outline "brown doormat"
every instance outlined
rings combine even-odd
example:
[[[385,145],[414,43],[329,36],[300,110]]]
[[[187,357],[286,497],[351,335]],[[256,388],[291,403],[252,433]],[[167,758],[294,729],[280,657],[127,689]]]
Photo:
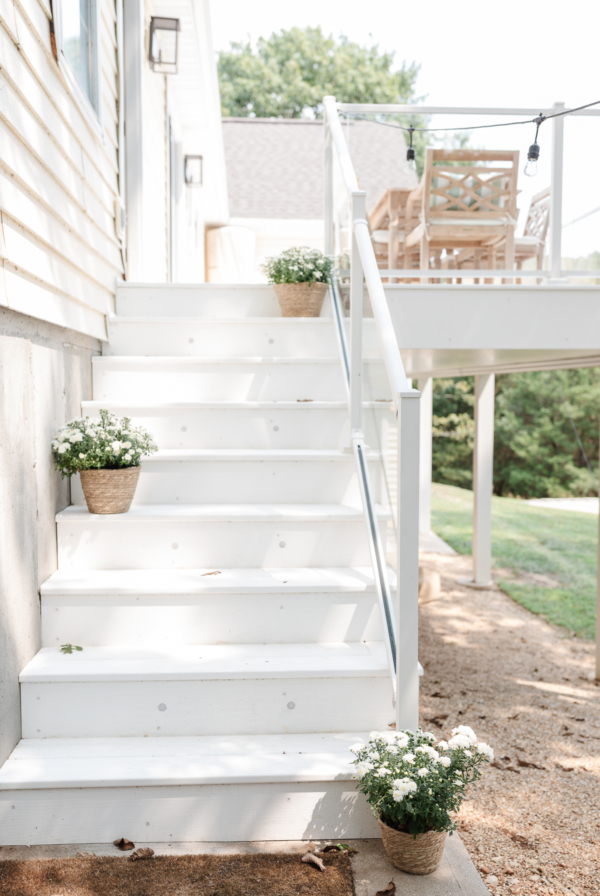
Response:
[[[0,862],[0,893],[4,896],[305,896],[355,896],[349,855],[333,852],[321,856],[327,870],[323,872],[311,865],[301,862],[301,854],[210,855],[156,856],[150,859],[132,861],[124,857],[107,857],[85,856],[59,859],[7,860]]]

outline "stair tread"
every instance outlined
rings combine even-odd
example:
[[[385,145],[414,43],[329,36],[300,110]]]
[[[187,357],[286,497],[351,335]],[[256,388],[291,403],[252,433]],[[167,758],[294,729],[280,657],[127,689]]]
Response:
[[[252,448],[163,448],[143,460],[142,463],[177,460],[183,461],[187,460],[194,461],[200,460],[239,461],[318,461],[322,460],[354,462],[353,454],[339,449],[274,449]],[[367,449],[367,457],[381,457],[381,452]]]
[[[82,401],[82,410],[93,410],[103,408],[126,409],[132,411],[139,411],[179,409],[187,410],[202,409],[265,409],[269,410],[282,409],[300,409],[321,408],[329,410],[339,409],[348,411],[348,401],[324,400],[247,400],[243,401],[233,400],[226,400],[191,402],[158,402],[120,401],[116,399],[105,399],[103,400],[88,400]],[[373,408],[393,406],[393,400],[384,399],[379,401],[363,401],[363,407]]]
[[[56,648],[42,648],[25,667],[18,678],[22,684],[57,682],[187,680],[347,677],[377,677],[389,674],[384,645],[380,642],[344,643],[328,644],[254,644],[180,645],[170,648],[105,647],[84,647],[84,651],[65,656]]]
[[[339,358],[332,354],[331,356],[311,358],[309,357],[267,356],[227,357],[168,355],[162,356],[128,355],[114,355],[92,356],[92,364],[108,367],[132,366],[142,364],[147,366],[176,365],[190,366],[199,365],[214,365],[218,364],[235,365],[245,364],[290,365],[340,364]],[[370,359],[364,359],[370,364]]]
[[[239,327],[247,324],[261,326],[283,325],[294,329],[300,327],[313,326],[324,327],[333,330],[334,323],[333,318],[298,317],[293,319],[281,317],[268,317],[257,316],[253,317],[236,318],[226,317],[219,318],[213,317],[209,318],[210,325],[217,324],[235,325]],[[191,315],[187,316],[126,315],[108,314],[109,324],[134,324],[145,323],[161,325],[165,323],[188,324],[197,324],[206,325],[208,319]]]
[[[202,505],[139,504],[133,505],[127,513],[115,514],[91,514],[83,505],[71,505],[56,514],[56,522],[85,522],[96,526],[127,522],[160,522],[164,521],[177,522],[282,521],[305,522],[323,521],[346,522],[355,522],[364,519],[362,509],[345,505],[331,504],[310,504],[282,505],[278,504]],[[376,504],[377,516],[382,519],[391,519],[391,514]]]
[[[325,568],[221,569],[218,576],[206,574],[215,571],[206,569],[129,569],[125,570],[95,569],[84,570],[70,569],[56,571],[41,587],[42,595],[46,597],[74,594],[100,595],[161,594],[183,595],[187,594],[244,593],[253,594],[260,593],[353,592],[374,591],[373,573],[369,567],[359,568]]]
[[[369,735],[366,731],[314,734],[92,738],[55,738],[22,740],[0,770],[0,790],[59,788],[163,785],[220,784],[351,780],[354,771],[349,747],[358,742],[367,742]]]

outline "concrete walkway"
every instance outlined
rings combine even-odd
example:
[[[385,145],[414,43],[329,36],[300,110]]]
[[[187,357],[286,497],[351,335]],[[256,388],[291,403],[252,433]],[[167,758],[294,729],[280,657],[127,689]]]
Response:
[[[594,497],[572,498],[551,498],[529,499],[524,502],[530,505],[554,509],[566,510],[598,515],[599,511],[599,499]]]
[[[489,892],[472,862],[458,834],[447,838],[443,859],[439,867],[433,874],[425,876],[414,876],[398,871],[388,860],[381,840],[344,840],[359,851],[352,859],[355,880],[356,896],[375,896],[376,892],[383,889],[393,880],[396,884],[398,896],[489,896]],[[303,854],[306,850],[306,841],[264,841],[260,842],[214,842],[144,843],[138,845],[151,847],[158,854],[180,855],[185,854],[246,854],[284,852]],[[98,856],[126,856],[110,843],[91,844],[0,847],[0,860],[74,857],[81,853],[94,854]]]

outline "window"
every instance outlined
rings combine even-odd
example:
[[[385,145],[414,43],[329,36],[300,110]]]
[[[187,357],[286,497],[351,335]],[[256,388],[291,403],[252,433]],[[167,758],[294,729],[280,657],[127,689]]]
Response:
[[[80,100],[84,97],[92,107],[97,122],[100,116],[100,79],[98,45],[98,0],[61,0],[55,6],[59,14],[57,18],[59,47],[59,63],[63,72],[72,85],[76,85],[74,92]],[[90,115],[89,107],[84,110]]]

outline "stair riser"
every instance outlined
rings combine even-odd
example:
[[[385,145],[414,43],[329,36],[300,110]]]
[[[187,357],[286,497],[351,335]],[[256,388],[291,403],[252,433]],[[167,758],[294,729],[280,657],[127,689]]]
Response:
[[[262,567],[349,567],[370,565],[370,557],[364,522],[267,521],[205,522],[155,522],[119,520],[107,523],[96,517],[92,522],[58,522],[58,549],[59,567],[63,569],[204,568],[208,569]],[[386,524],[380,523],[382,537],[385,544]]]
[[[270,285],[259,286],[231,287],[207,286],[200,288],[188,288],[161,286],[155,288],[151,286],[117,288],[116,303],[117,314],[125,316],[192,317],[221,319],[226,318],[238,319],[250,317],[281,317],[281,310],[274,291]]]
[[[379,828],[364,797],[355,791],[353,782],[334,781],[310,783],[276,783],[105,788],[88,788],[6,791],[0,793],[0,845],[21,845],[110,842],[125,833],[138,844],[152,842],[233,841],[380,838]]]
[[[362,676],[209,680],[128,680],[21,684],[23,738],[65,737],[100,737],[277,734],[366,730],[384,730],[393,717],[389,675],[369,677]]]
[[[97,358],[93,365],[93,394],[95,400],[111,399],[120,401],[159,402],[245,401],[280,400],[325,400],[342,401],[346,398],[341,367],[337,361],[328,363],[270,363],[265,364],[237,362],[181,362],[165,361],[159,365],[142,360],[120,364],[119,359]]]
[[[134,504],[240,504],[274,503],[293,504],[341,503],[360,507],[360,494],[354,459],[350,455],[347,460],[294,462],[264,461],[144,461],[134,500]],[[71,499],[73,504],[86,505],[78,474],[71,481]],[[379,466],[371,462],[370,470],[375,500],[380,501],[377,478]]]
[[[327,643],[371,641],[382,641],[382,631],[376,595],[372,592],[335,594],[325,592],[282,594],[229,594],[187,597],[135,595],[125,598],[113,595],[58,598],[42,597],[42,647],[56,647],[64,643],[91,646],[165,647],[185,644]]]
[[[229,320],[157,320],[130,320],[123,317],[109,322],[109,342],[103,344],[103,356],[204,357],[227,358],[260,357],[337,358],[339,350],[333,319],[296,318]],[[365,320],[363,331],[363,357],[371,359],[382,359],[382,353],[374,320]],[[345,320],[347,337],[350,338],[350,320]]]
[[[343,448],[349,444],[349,421],[347,408],[313,408],[307,403],[293,409],[234,408],[160,409],[149,411],[132,406],[113,408],[116,415],[132,417],[135,426],[142,426],[150,432],[160,448],[249,448],[266,449]],[[383,423],[396,421],[387,405],[374,409],[364,409],[365,441],[373,447],[379,447]],[[95,418],[99,417],[97,405],[82,402],[82,414]],[[104,404],[111,411],[110,401]]]
[[[337,358],[338,350],[333,320],[303,319],[296,320],[287,318],[279,321],[204,321],[168,322],[128,321],[124,319],[110,323],[110,342],[103,347],[103,355],[108,356],[174,356],[233,358],[256,357]]]
[[[97,357],[93,364],[93,394],[96,401],[108,400],[145,403],[156,402],[252,401],[345,401],[346,394],[340,362],[268,362],[264,364],[251,362],[196,362],[184,359],[180,362],[167,360],[155,364],[142,358],[133,362],[119,359]],[[363,396],[365,400],[389,400],[391,396],[384,365],[378,362],[365,362],[363,376]]]

